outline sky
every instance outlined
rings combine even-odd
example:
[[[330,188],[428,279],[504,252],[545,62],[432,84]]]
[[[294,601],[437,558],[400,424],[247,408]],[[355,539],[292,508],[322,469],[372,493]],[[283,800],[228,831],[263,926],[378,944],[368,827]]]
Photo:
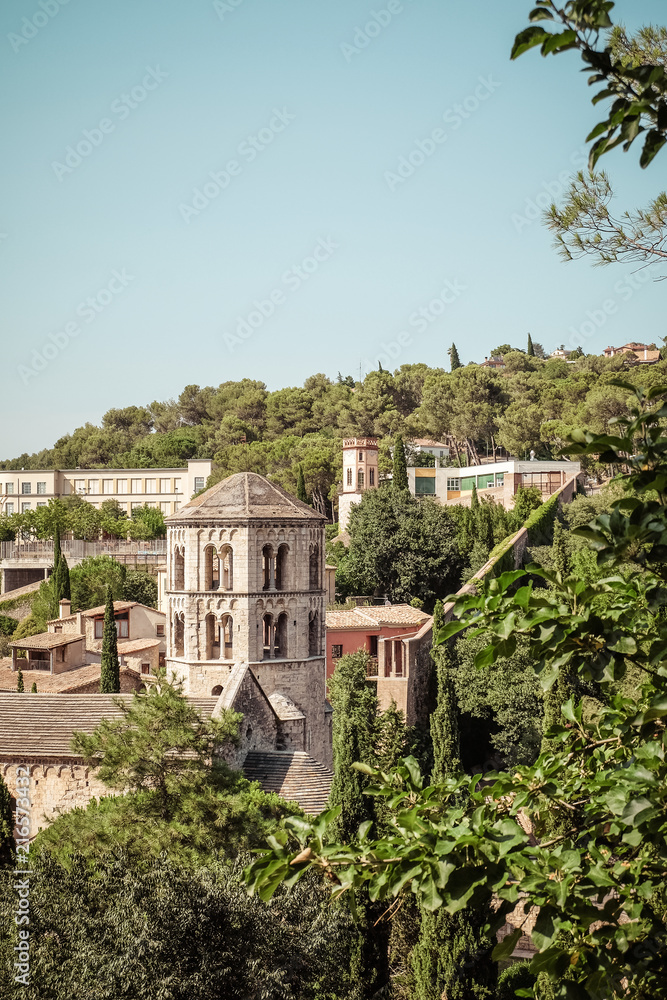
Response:
[[[512,39],[527,23],[531,0],[281,0],[7,0],[0,12],[0,118],[2,129],[0,251],[3,338],[1,391],[0,459],[40,450],[87,421],[98,424],[107,409],[177,397],[186,384],[213,385],[246,377],[263,381],[269,389],[301,384],[312,373],[353,375],[414,362],[446,367],[452,341],[464,363],[483,360],[500,343],[525,347],[527,332],[549,352],[562,344],[594,353],[629,340],[658,341],[665,335],[664,286],[653,279],[640,283],[633,265],[594,268],[589,260],[562,263],[540,218],[540,208],[563,193],[569,175],[585,164],[585,136],[599,119],[576,53],[545,59],[535,50],[510,63]],[[637,143],[629,154],[616,151],[603,159],[622,209],[640,206],[665,188],[665,154],[642,172]],[[630,27],[665,21],[661,0],[619,0],[613,16]]]

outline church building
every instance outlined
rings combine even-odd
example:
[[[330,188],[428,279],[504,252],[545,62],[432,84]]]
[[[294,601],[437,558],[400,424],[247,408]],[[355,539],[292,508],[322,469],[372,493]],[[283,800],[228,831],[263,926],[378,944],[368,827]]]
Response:
[[[325,641],[325,558],[324,517],[257,473],[238,473],[218,483],[167,517],[167,670],[183,680],[185,693],[191,697],[218,697],[218,709],[231,708],[244,713],[237,762],[242,765],[250,752],[303,752],[326,766],[331,764],[331,710],[326,700]]]

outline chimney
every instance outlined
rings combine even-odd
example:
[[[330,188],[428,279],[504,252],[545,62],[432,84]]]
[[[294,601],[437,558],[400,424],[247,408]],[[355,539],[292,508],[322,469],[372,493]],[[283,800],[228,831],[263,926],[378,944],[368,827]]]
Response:
[[[71,600],[64,598],[59,601],[59,616],[61,619],[69,616],[71,612]]]

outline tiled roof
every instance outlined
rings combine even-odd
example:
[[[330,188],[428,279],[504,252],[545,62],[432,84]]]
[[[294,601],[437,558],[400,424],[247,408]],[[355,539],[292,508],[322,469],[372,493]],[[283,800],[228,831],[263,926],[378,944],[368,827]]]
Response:
[[[100,674],[100,663],[87,665],[55,674],[45,670],[22,670],[25,692],[30,692],[33,682],[37,684],[38,693],[63,693],[74,690],[99,680]],[[17,682],[17,672],[8,668],[0,670],[0,692],[16,692]]]
[[[285,720],[302,719],[306,717],[289,697],[279,692],[274,692],[269,696],[269,700],[277,716],[281,720]]]
[[[345,611],[326,611],[326,627],[332,629],[359,629],[378,628],[384,626],[420,626],[431,616],[420,610],[404,603],[399,605],[359,607]]]
[[[243,766],[244,775],[250,780],[259,782],[264,790],[275,792],[288,801],[295,801],[307,814],[316,815],[326,807],[333,775],[329,769],[303,751],[276,751],[264,752],[254,751],[247,754]]]
[[[214,522],[252,518],[280,518],[324,521],[323,517],[306,504],[256,473],[245,472],[232,475],[191,500],[177,511],[164,519],[171,524],[207,521]]]
[[[2,693],[0,697],[0,757],[50,757],[62,759],[76,759],[69,745],[75,730],[91,733],[103,718],[112,719],[121,717],[122,713],[115,701],[120,700],[128,704],[134,695],[26,693],[22,694]],[[204,715],[211,715],[218,698],[187,698]]]
[[[146,649],[153,648],[160,645],[160,639],[154,638],[140,638],[142,639],[130,640],[122,642],[118,642],[117,646],[118,654],[123,655],[128,654]]]
[[[85,639],[85,635],[74,633],[54,633],[46,632],[14,641],[10,642],[8,646],[20,649],[52,649]]]
[[[86,610],[81,612],[81,617],[87,618],[105,614],[106,606],[103,605],[98,607]],[[124,611],[136,606],[139,602],[115,601],[113,603],[115,613]],[[61,621],[70,621],[76,618],[77,614],[73,613],[62,618],[56,618],[48,621],[47,624],[55,624]]]

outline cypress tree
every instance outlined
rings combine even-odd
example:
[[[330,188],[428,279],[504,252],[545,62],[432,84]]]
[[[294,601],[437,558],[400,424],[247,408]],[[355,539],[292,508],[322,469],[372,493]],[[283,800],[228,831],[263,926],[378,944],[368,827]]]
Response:
[[[555,569],[563,578],[567,575],[569,568],[569,555],[567,547],[566,535],[560,522],[556,520],[554,525],[552,549]]]
[[[450,370],[453,372],[459,368],[463,367],[455,344],[453,342],[450,348],[447,353],[448,353],[450,360]]]
[[[31,689],[31,693],[37,693],[37,686],[35,681],[34,680]]]
[[[480,505],[477,490],[476,484],[473,484],[471,494],[471,498],[470,509],[475,515],[479,509]]]
[[[486,911],[469,907],[451,916],[443,907],[433,912],[421,910],[419,937],[411,954],[414,1000],[440,1000],[445,997],[455,1000],[479,1000],[493,997],[497,973],[495,964],[490,959],[492,944],[481,932],[487,917]],[[432,783],[440,783],[449,777],[454,777],[461,772],[461,757],[458,708],[453,682],[451,656],[448,647],[435,645],[438,633],[444,624],[443,604],[439,600],[434,608],[432,658],[437,671],[438,687],[437,708],[431,717],[434,763],[431,779]]]
[[[65,556],[61,554],[53,574],[52,580],[53,594],[53,618],[58,617],[60,612],[60,600],[65,599],[71,600],[71,590],[69,570],[67,561]]]
[[[61,553],[60,530],[57,524],[54,529],[54,558],[52,571],[52,575],[55,575],[62,553]]]
[[[527,356],[534,357],[535,355],[532,338],[529,332],[527,342]]]
[[[102,642],[101,665],[100,693],[120,693],[120,674],[117,647],[117,630],[114,613],[112,588],[108,585],[107,590]]]
[[[392,485],[395,490],[409,490],[405,452],[402,438],[400,435],[395,438],[393,460],[393,468]]]
[[[296,495],[298,499],[305,503],[309,502],[308,501],[304,475],[302,465],[299,463],[298,469],[298,473]]]
[[[17,680],[17,693],[24,693],[24,684],[23,673],[20,665],[18,669]]]
[[[14,833],[14,819],[10,792],[1,774],[0,777],[0,868],[7,867],[13,867],[15,863]]]

